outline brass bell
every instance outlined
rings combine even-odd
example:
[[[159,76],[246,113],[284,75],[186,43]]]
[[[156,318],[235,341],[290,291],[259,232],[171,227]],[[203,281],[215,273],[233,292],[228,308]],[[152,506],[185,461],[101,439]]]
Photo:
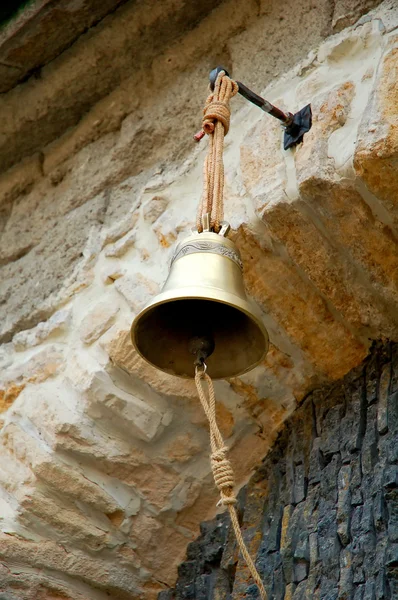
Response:
[[[134,320],[131,329],[132,343],[141,357],[157,368],[167,373],[186,378],[195,377],[195,357],[206,361],[209,375],[216,379],[233,377],[248,371],[262,361],[268,351],[268,335],[258,310],[247,299],[244,287],[240,255],[234,243],[222,235],[207,231],[192,234],[177,246],[172,261],[169,276],[161,292],[146,304]]]

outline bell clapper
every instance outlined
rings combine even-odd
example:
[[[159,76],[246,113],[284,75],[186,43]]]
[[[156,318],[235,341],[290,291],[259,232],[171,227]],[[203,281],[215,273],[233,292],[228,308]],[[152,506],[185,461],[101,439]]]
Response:
[[[215,348],[215,344],[213,338],[209,336],[193,336],[189,341],[188,349],[190,353],[196,357],[194,362],[195,368],[201,367],[205,367],[205,360],[213,353]],[[206,367],[207,370],[207,364]]]

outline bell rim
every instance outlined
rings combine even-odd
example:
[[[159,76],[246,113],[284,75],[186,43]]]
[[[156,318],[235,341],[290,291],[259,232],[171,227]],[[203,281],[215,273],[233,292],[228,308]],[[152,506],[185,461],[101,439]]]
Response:
[[[134,332],[139,321],[146,313],[158,306],[174,301],[191,299],[194,300],[210,300],[233,307],[239,310],[251,319],[260,330],[264,338],[264,350],[261,356],[256,362],[251,364],[245,369],[227,377],[212,377],[216,380],[221,379],[228,379],[242,375],[252,370],[262,362],[267,354],[269,349],[269,336],[266,328],[259,315],[256,314],[258,310],[256,306],[248,300],[244,300],[236,294],[212,287],[207,288],[209,293],[207,295],[199,294],[195,288],[189,287],[184,288],[179,288],[177,296],[175,290],[171,291],[161,292],[144,306],[134,319],[130,329],[130,335],[133,346],[137,353],[146,363],[167,374],[182,379],[193,379],[192,377],[180,375],[161,368],[146,358],[141,352],[137,345]],[[228,301],[228,296],[235,301]],[[203,285],[201,289],[207,289]]]

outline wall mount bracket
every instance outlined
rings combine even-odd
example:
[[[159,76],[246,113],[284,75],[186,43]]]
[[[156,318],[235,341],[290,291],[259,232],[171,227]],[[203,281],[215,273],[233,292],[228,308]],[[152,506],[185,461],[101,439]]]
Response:
[[[257,106],[261,109],[280,121],[285,128],[284,135],[284,149],[287,150],[302,142],[304,134],[310,130],[312,125],[312,113],[310,103],[297,112],[293,114],[289,112],[284,112],[251,90],[241,82],[237,81],[238,88],[239,93],[246,99]],[[228,72],[224,67],[218,66],[210,72],[209,78],[210,82],[210,87],[213,91],[218,74],[223,71],[229,76]]]

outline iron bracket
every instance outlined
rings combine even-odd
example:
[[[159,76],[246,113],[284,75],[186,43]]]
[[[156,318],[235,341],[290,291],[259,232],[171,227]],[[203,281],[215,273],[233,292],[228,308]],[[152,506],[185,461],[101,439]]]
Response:
[[[251,90],[241,82],[237,81],[238,91],[243,97],[263,110],[263,111],[280,120],[285,129],[284,134],[284,149],[287,150],[303,141],[303,136],[311,129],[312,123],[312,113],[310,103],[294,114],[288,112],[284,112]],[[220,66],[211,71],[209,77],[211,90],[213,90],[218,74],[223,71],[229,76],[228,70]]]

